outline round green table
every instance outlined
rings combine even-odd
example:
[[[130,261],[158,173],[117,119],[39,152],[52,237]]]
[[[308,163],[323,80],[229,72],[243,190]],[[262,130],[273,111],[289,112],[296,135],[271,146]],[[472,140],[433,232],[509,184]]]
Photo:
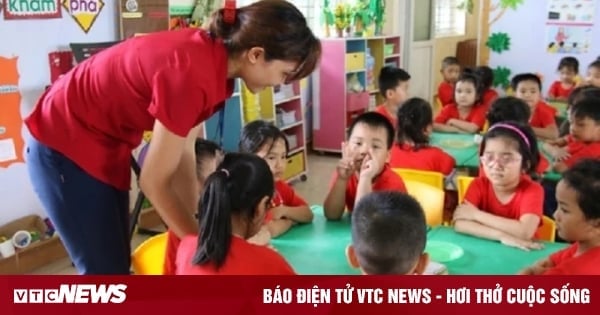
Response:
[[[315,215],[313,223],[295,226],[289,231],[271,242],[277,251],[286,258],[298,274],[323,275],[357,275],[361,272],[350,267],[346,259],[345,250],[350,241],[350,218],[347,214],[339,221],[329,221],[324,218],[322,206],[312,206]],[[485,274],[490,275],[515,274],[523,268],[567,246],[565,243],[545,243],[542,250],[528,252],[503,245],[497,242],[457,233],[451,228],[442,226],[429,229],[427,237],[428,241],[447,242],[461,247],[464,255],[452,261],[444,262],[450,275]]]

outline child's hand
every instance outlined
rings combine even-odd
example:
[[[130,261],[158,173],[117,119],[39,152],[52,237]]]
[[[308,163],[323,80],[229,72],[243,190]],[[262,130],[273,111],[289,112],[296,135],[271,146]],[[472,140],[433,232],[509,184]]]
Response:
[[[508,246],[515,247],[521,249],[525,251],[529,251],[533,249],[538,250],[543,248],[543,244],[533,241],[520,239],[513,236],[508,235],[504,235],[500,240],[501,243]]]
[[[551,153],[551,154],[555,161],[563,161],[567,159],[571,156],[571,154],[567,152],[567,150],[563,148],[554,147],[554,148]]]
[[[547,268],[546,268],[539,266],[536,265],[525,268],[517,273],[519,275],[541,275]]]
[[[352,174],[356,171],[354,155],[351,151],[350,147],[348,146],[346,142],[342,142],[342,159],[338,163],[337,167],[338,177],[343,180],[348,180]]]
[[[266,226],[262,226],[259,232],[247,240],[250,243],[261,246],[265,246],[268,245],[271,239],[271,235]]]
[[[467,202],[464,202],[458,206],[455,211],[453,215],[453,221],[459,220],[463,220],[476,221],[477,215],[480,210],[478,208]]]
[[[380,171],[382,166],[377,160],[372,157],[373,155],[371,151],[369,151],[369,152],[365,157],[363,160],[360,171],[360,178],[363,179],[371,180],[376,176],[377,176]]]

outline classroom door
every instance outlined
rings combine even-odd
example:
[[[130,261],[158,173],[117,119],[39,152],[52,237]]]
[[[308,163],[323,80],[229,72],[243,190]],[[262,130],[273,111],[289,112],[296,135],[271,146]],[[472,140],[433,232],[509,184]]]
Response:
[[[433,70],[432,65],[434,48],[433,33],[433,17],[434,0],[409,0],[407,4],[406,12],[411,13],[406,15],[408,31],[406,33],[409,37],[407,45],[408,46],[406,59],[408,62],[405,66],[411,75],[410,90],[411,96],[420,97],[433,103],[432,87],[433,77]]]

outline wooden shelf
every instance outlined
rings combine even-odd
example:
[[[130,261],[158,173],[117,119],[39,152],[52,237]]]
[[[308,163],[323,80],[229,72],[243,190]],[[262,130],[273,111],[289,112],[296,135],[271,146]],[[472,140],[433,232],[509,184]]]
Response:
[[[284,131],[295,127],[300,126],[303,124],[303,120],[299,120],[301,121],[294,122],[294,123],[282,126],[278,126],[278,128],[282,131]]]
[[[300,95],[296,95],[291,97],[290,97],[280,100],[273,101],[275,106],[282,104],[292,101],[296,100],[300,100],[301,96]]]

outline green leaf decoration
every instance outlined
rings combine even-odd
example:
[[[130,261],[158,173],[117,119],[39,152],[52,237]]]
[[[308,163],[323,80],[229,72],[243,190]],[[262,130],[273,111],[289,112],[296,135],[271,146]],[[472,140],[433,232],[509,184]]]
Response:
[[[509,8],[515,10],[521,4],[523,4],[524,0],[501,0],[500,3],[500,7],[504,9],[507,8]]]
[[[504,89],[508,88],[510,84],[510,77],[512,73],[510,69],[505,67],[499,66],[493,69],[494,79],[493,86],[496,87],[501,87]]]
[[[508,51],[510,48],[510,38],[508,34],[506,33],[492,33],[489,37],[487,43],[486,41],[486,46],[490,48],[493,51],[497,53],[501,53],[504,51]]]
[[[473,14],[473,10],[474,6],[473,0],[465,0],[458,5],[457,8],[461,10],[467,10],[465,11],[469,14]]]

